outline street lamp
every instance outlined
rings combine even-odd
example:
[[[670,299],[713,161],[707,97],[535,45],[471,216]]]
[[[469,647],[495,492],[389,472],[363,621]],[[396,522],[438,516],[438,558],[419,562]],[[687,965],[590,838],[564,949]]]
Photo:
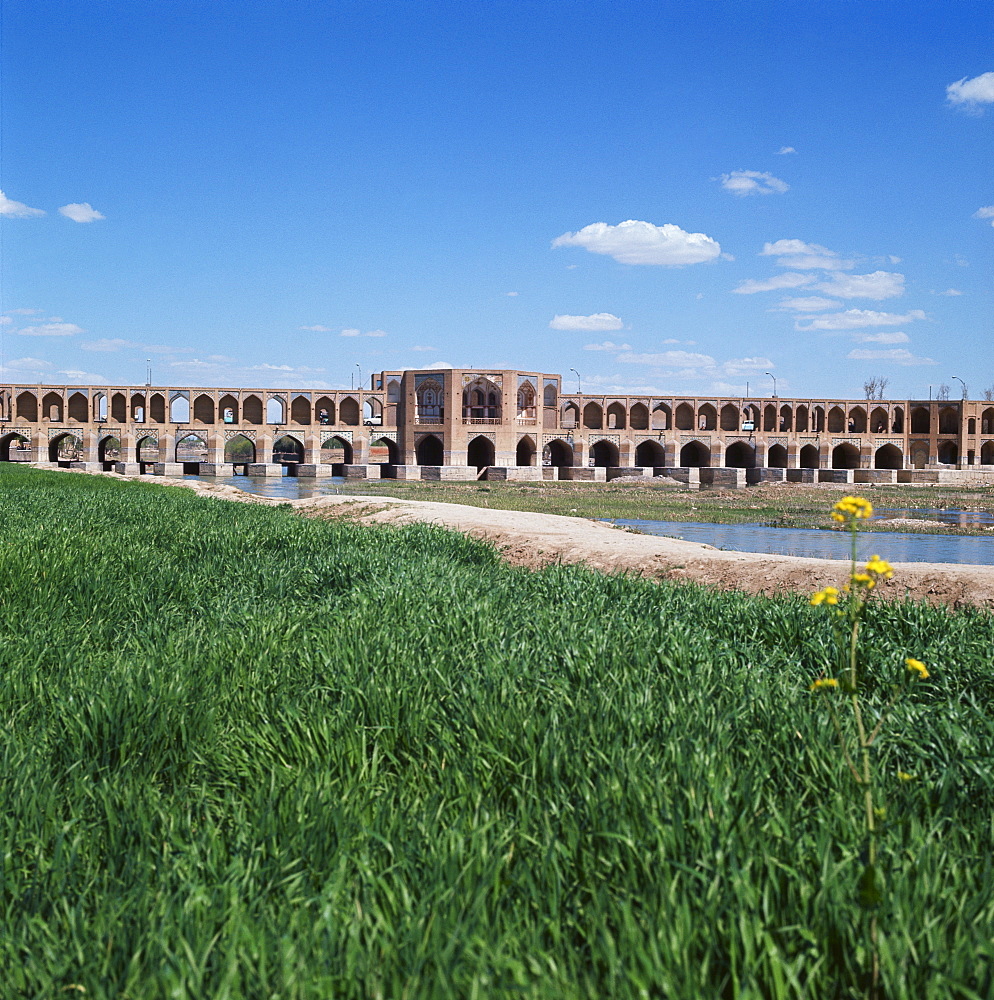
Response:
[[[362,370],[360,365],[356,362],[356,366],[359,372],[359,377],[358,388],[361,392],[362,388]]]
[[[581,395],[580,378],[579,373],[575,370],[577,369],[569,368],[570,371],[577,376],[578,386],[578,395]]]
[[[956,376],[952,376],[953,379],[960,381],[963,388],[962,391],[962,398],[966,401],[968,394],[968,389],[966,383],[961,378]]]
[[[773,381],[773,399],[777,398],[776,377],[771,373],[765,371],[765,374],[770,377]]]

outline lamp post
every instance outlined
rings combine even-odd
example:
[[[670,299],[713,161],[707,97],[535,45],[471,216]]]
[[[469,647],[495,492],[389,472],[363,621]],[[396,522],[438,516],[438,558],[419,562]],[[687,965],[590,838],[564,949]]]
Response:
[[[581,394],[580,379],[579,373],[575,370],[577,369],[569,368],[570,371],[577,376],[578,387],[577,391],[579,396]]]
[[[356,362],[356,366],[359,372],[359,378],[358,387],[359,391],[362,391],[362,370],[360,365]]]
[[[950,378],[960,381],[962,386],[962,399],[966,400],[968,395],[968,389],[966,383],[961,378],[956,376],[953,376]]]
[[[771,398],[777,399],[776,377],[771,373],[767,372],[763,374],[765,374],[770,377],[773,381],[773,397]]]

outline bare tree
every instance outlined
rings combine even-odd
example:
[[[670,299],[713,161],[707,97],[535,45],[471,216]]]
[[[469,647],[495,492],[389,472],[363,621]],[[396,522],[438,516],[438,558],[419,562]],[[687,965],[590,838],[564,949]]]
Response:
[[[994,400],[994,385],[993,385],[983,390],[983,397],[985,401],[990,401]]]
[[[951,388],[948,384],[942,383],[937,390],[936,399],[939,400],[949,400]]]
[[[862,384],[866,400],[883,399],[886,387],[889,383],[889,378],[881,376],[874,376]]]

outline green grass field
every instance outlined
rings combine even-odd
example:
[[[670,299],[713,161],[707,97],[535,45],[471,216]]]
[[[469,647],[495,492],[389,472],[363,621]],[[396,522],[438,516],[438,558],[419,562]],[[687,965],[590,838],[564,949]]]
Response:
[[[491,998],[845,998],[862,996],[867,947],[854,886],[859,871],[858,814],[823,711],[807,688],[831,655],[828,617],[799,598],[766,600],[556,567],[535,574],[504,566],[491,549],[433,527],[375,528],[305,519],[290,511],[205,499],[180,489],[0,466],[0,998],[21,998]],[[882,846],[887,890],[880,912],[883,998],[985,1000],[994,994],[994,622],[990,616],[896,603],[871,608],[864,641],[870,673],[880,678],[913,656],[927,662],[932,677],[900,703],[877,755],[888,815]],[[885,697],[879,682],[866,692],[870,704]],[[918,778],[899,783],[898,767]]]

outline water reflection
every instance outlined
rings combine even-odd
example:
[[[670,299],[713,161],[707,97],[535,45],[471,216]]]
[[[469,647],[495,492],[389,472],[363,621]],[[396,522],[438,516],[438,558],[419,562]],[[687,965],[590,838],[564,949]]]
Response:
[[[939,521],[956,527],[971,528],[994,526],[994,513],[948,509],[896,508],[882,508],[876,507],[874,519],[907,518],[906,519]]]
[[[247,493],[284,500],[305,499],[341,492],[341,487],[345,480],[342,476],[321,479],[288,477],[279,478],[244,476],[216,476],[184,475],[184,479],[232,486]]]

